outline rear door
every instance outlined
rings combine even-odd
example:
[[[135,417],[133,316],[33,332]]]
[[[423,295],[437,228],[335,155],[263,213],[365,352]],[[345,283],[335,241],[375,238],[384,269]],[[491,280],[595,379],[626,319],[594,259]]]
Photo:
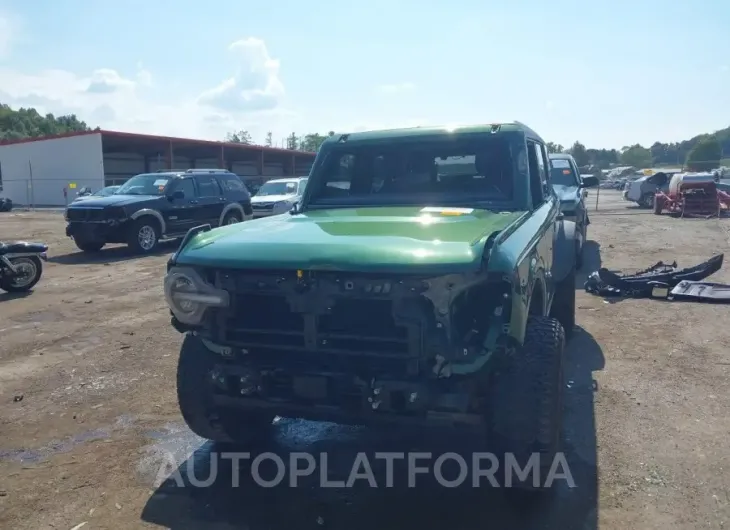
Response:
[[[213,226],[218,226],[222,212],[226,202],[226,199],[216,178],[212,175],[203,174],[194,176],[197,185],[199,205],[196,214],[198,224],[209,223]]]
[[[226,174],[222,175],[218,175],[217,178],[222,189],[226,200],[224,201],[226,205],[233,202],[238,204],[244,209],[244,220],[248,220],[252,217],[251,194],[241,178],[234,174]]]

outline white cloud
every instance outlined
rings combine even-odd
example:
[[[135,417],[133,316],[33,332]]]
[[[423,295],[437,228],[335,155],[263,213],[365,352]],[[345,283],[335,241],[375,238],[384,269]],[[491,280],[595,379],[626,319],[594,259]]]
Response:
[[[199,103],[223,110],[236,111],[253,111],[274,109],[279,105],[285,92],[284,86],[279,77],[280,62],[271,57],[263,40],[252,37],[232,43],[228,49],[238,60],[237,70],[234,76],[224,81],[217,86],[201,94]]]
[[[293,129],[297,114],[280,107],[284,89],[279,77],[279,62],[271,58],[263,41],[248,37],[229,46],[238,61],[232,78],[200,94],[174,97],[175,87],[166,87],[159,81],[153,83],[153,75],[140,62],[134,75],[126,75],[112,68],[100,68],[86,75],[79,75],[65,70],[48,70],[31,73],[0,67],[0,100],[14,107],[25,106],[35,107],[40,113],[75,114],[90,125],[112,130],[221,140],[229,130],[244,128],[250,131],[256,141],[262,142],[267,131],[272,130],[281,135]],[[164,91],[165,100],[156,100],[150,86]]]
[[[412,91],[415,89],[415,85],[410,82],[400,82],[402,83],[389,84],[385,84],[377,86],[376,89],[377,92],[383,94],[394,94]]]

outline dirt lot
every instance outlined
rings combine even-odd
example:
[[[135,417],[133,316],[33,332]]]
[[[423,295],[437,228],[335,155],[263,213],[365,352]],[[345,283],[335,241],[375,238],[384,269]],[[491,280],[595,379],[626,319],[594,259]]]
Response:
[[[171,329],[161,287],[165,261],[173,245],[154,257],[134,258],[122,248],[108,248],[94,262],[81,255],[63,234],[64,224],[59,212],[0,214],[0,237],[46,241],[52,250],[44,278],[30,296],[0,300],[0,529],[132,528],[151,527],[231,529],[338,528],[446,528],[657,529],[730,528],[730,331],[727,306],[627,300],[612,304],[578,290],[578,332],[569,347],[565,435],[569,466],[577,488],[561,487],[553,500],[532,508],[504,503],[500,493],[467,487],[445,489],[425,480],[416,488],[386,488],[377,469],[378,489],[360,480],[354,489],[316,487],[317,473],[296,487],[259,488],[241,473],[240,488],[231,487],[231,471],[220,472],[210,488],[179,487],[172,481],[158,482],[175,468],[159,473],[162,460],[171,454],[183,475],[201,478],[219,460],[210,454],[215,448],[191,435],[182,425],[175,399],[175,364],[181,337]],[[594,270],[601,262],[612,268],[642,268],[662,259],[689,265],[728,249],[730,220],[678,220],[628,207],[615,192],[603,191],[598,212],[592,212],[586,270]],[[347,478],[357,451],[449,451],[449,440],[405,433],[377,434],[361,429],[281,419],[274,439],[259,451],[328,453],[331,479]],[[730,283],[730,271],[718,272],[716,280]]]

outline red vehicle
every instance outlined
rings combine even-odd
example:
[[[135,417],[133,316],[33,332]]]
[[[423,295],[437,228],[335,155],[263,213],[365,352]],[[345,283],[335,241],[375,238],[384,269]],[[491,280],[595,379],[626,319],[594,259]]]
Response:
[[[720,216],[722,211],[730,208],[730,194],[718,189],[714,174],[708,173],[679,173],[672,176],[667,193],[657,190],[654,199],[654,214],[659,215],[666,210],[672,215],[683,217],[692,217],[696,216],[707,217]]]

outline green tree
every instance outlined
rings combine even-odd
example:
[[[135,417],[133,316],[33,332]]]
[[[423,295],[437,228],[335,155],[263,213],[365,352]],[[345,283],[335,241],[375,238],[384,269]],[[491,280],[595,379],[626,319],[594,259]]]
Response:
[[[652,154],[650,150],[636,143],[635,145],[624,147],[620,157],[620,161],[623,165],[636,167],[639,168],[647,168],[652,166],[653,159],[652,158]]]
[[[549,153],[562,153],[564,149],[562,145],[551,142],[547,142],[546,146],[548,150]]]
[[[274,146],[273,145],[273,133],[271,132],[267,132],[265,139],[265,146],[270,147]]]
[[[5,104],[0,104],[0,140],[15,140],[55,135],[76,132],[90,131],[91,129],[86,123],[78,119],[76,115],[65,115],[57,117],[50,113],[42,116],[34,108],[20,108],[16,110]]]
[[[245,144],[249,145],[252,144],[252,138],[249,132],[244,130],[226,134],[226,141],[228,142]]]
[[[569,150],[569,152],[575,160],[578,167],[582,167],[588,165],[590,162],[587,152],[586,147],[579,142],[577,140]]]
[[[299,143],[299,149],[303,151],[313,152],[317,152],[322,143],[324,142],[327,137],[322,135],[318,133],[311,133],[304,136],[303,140]]]
[[[287,149],[293,150],[297,150],[299,146],[300,140],[298,136],[293,132],[292,132],[290,136],[287,137],[286,142]]]
[[[698,142],[687,155],[686,164],[691,171],[708,171],[719,167],[722,156],[722,147],[716,136],[711,136]]]

